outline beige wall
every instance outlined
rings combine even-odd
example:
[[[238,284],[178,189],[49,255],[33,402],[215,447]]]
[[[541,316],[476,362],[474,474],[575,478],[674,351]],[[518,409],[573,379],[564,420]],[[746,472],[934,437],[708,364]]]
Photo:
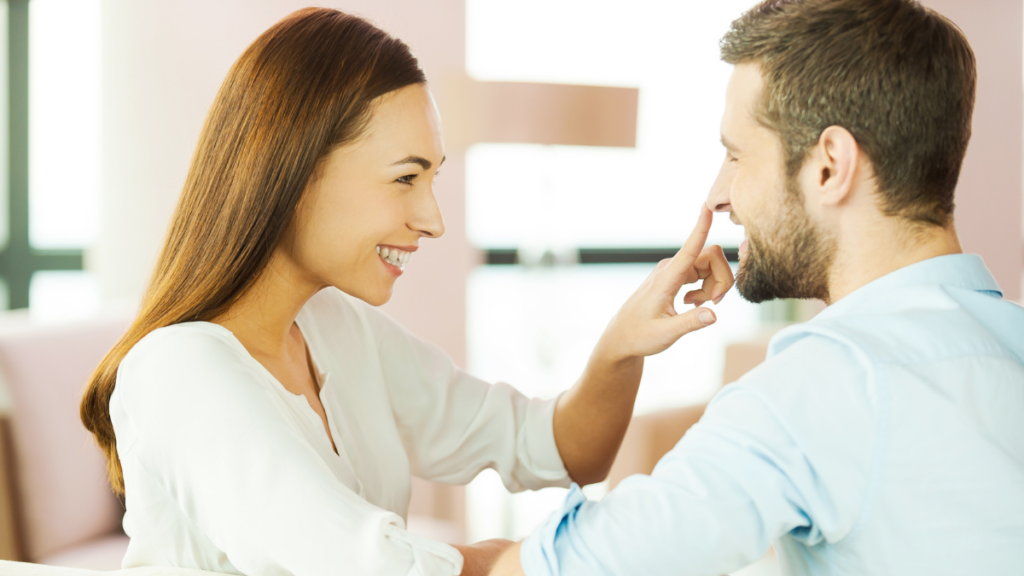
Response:
[[[957,192],[956,223],[965,251],[981,254],[1005,292],[1007,298],[1019,300],[1024,269],[1024,241],[1022,235],[1022,188],[1024,149],[1022,145],[1022,115],[1024,103],[1024,61],[1024,12],[1022,0],[925,0],[925,4],[945,15],[958,25],[968,37],[978,60],[978,87],[972,138]]]
[[[136,0],[103,0],[103,29],[102,218],[100,239],[87,256],[87,267],[98,274],[106,298],[130,307],[141,294],[185,177],[189,161],[209,105],[233,61],[258,34],[291,11],[311,4],[305,0],[176,0],[172,2],[140,2]],[[475,256],[465,241],[463,219],[463,161],[460,154],[449,152],[445,175],[436,192],[449,230],[443,239],[429,242],[399,283],[388,311],[414,332],[445,348],[461,364],[465,358],[464,278]],[[464,71],[464,2],[460,0],[347,0],[321,3],[365,16],[411,45],[430,78],[444,78]]]

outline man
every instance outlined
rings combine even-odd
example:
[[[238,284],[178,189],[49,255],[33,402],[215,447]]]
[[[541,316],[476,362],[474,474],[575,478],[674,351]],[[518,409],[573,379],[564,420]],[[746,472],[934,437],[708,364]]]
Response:
[[[721,127],[727,157],[706,204],[746,227],[736,284],[741,295],[755,303],[776,298],[820,298],[831,306],[810,322],[783,330],[773,339],[766,362],[716,395],[702,419],[648,476],[630,476],[600,502],[588,502],[574,489],[561,509],[526,539],[503,552],[490,573],[505,575],[722,575],[755,561],[773,544],[786,574],[1019,574],[1024,568],[1024,309],[1005,301],[979,256],[962,254],[953,223],[953,194],[970,134],[976,79],[974,55],[959,28],[913,0],[775,0],[764,2],[734,22],[721,44],[722,59],[734,65]]]

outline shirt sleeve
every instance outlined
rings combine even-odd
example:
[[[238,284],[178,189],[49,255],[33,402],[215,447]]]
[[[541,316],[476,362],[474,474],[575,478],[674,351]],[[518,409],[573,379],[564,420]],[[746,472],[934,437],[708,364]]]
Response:
[[[853,529],[862,507],[874,445],[873,408],[869,394],[863,393],[863,374],[852,357],[836,344],[825,341],[799,345],[785,357],[769,361],[742,381],[728,386],[711,402],[704,416],[659,463],[651,475],[634,475],[624,480],[600,502],[587,501],[577,489],[571,492],[561,508],[523,541],[520,559],[527,576],[571,574],[683,574],[719,576],[750,564],[762,556],[774,538],[787,534],[808,545],[841,539]]]
[[[530,399],[505,383],[490,384],[460,370],[441,349],[414,336],[379,310],[365,306],[365,314],[379,350],[384,377],[400,433],[410,459],[412,474],[429,480],[459,484],[468,482],[485,468],[495,469],[508,489],[514,492],[553,486],[568,487],[571,482],[555,443],[552,421],[557,399]]]
[[[242,573],[320,576],[326,574],[372,574],[386,576],[454,576],[461,572],[462,558],[455,548],[408,533],[400,516],[371,505],[341,483],[314,449],[286,419],[278,402],[285,400],[267,388],[245,362],[231,361],[239,352],[213,335],[154,332],[135,347],[120,367],[115,401],[122,416],[117,431],[119,456],[123,462],[134,459],[129,468],[146,476],[148,490],[156,483],[186,516]],[[128,486],[128,506],[132,505],[132,485]]]

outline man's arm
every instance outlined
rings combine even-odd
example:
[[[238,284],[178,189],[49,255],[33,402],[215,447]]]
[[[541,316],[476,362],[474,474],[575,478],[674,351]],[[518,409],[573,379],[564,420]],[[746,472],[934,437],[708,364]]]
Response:
[[[766,362],[738,383],[730,384],[712,401],[701,421],[663,458],[650,476],[636,475],[627,478],[599,502],[587,501],[577,488],[571,491],[562,507],[518,546],[507,549],[495,559],[490,574],[539,576],[623,574],[668,575],[683,573],[725,574],[758,560],[776,537],[791,534],[807,546],[842,539],[858,522],[875,450],[877,419],[871,396],[865,392],[864,373],[843,346],[826,338],[806,337]]]
[[[524,541],[503,551],[493,562],[488,574],[496,576],[559,576],[563,574],[641,574],[655,576],[694,572],[723,574],[759,559],[770,545],[770,539],[808,522],[801,504],[786,497],[799,492],[788,478],[789,472],[778,469],[761,450],[751,451],[743,443],[698,424],[659,464],[652,475],[631,475],[601,501],[588,501],[577,488],[571,491],[562,507]]]

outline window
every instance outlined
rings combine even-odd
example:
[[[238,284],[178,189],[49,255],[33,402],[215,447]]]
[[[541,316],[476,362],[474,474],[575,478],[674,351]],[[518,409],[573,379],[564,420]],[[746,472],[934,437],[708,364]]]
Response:
[[[4,169],[0,218],[0,277],[3,281],[2,307],[19,308],[29,307],[46,318],[64,318],[91,313],[98,305],[98,285],[82,268],[82,251],[94,241],[98,230],[100,171],[100,0],[9,0],[2,4],[5,55],[0,59],[7,67],[3,72],[5,116],[3,143],[10,142],[10,148],[2,150],[0,164]]]
[[[32,0],[29,4],[29,217],[31,246],[38,249],[83,249],[94,241],[98,233],[100,172],[100,41],[99,0]]]

